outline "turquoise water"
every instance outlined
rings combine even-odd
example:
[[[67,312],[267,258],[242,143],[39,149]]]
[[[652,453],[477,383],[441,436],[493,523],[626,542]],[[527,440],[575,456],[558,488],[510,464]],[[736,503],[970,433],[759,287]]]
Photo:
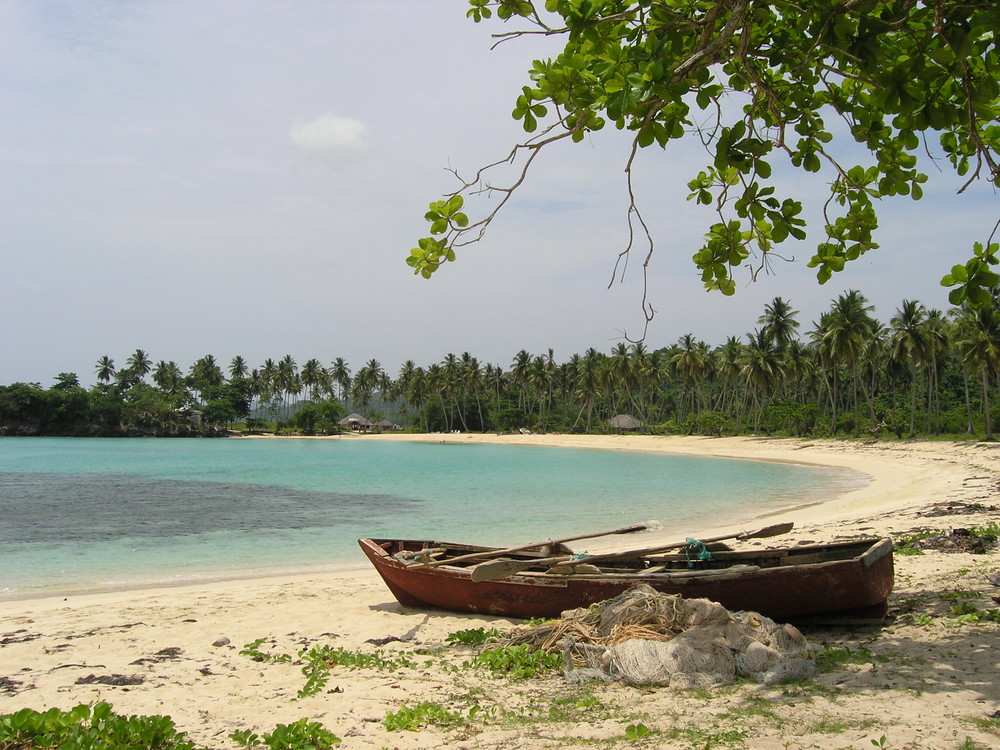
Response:
[[[224,440],[5,438],[0,439],[0,598],[16,598],[84,588],[122,588],[284,572],[314,571],[366,565],[355,542],[361,536],[421,538],[503,545],[612,529],[654,519],[681,538],[724,523],[739,522],[786,507],[824,500],[860,486],[867,480],[853,471],[781,464],[594,450],[495,445],[358,440]]]

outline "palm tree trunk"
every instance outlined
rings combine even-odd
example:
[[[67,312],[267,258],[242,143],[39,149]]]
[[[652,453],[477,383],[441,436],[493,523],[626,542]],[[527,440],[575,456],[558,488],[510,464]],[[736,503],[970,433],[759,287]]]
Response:
[[[746,388],[744,391],[744,395],[737,418],[736,435],[740,435],[742,431],[742,424],[746,409],[746,406],[750,389]]]
[[[985,411],[986,434],[985,439],[990,442],[994,439],[993,434],[991,414],[989,398],[989,381],[987,368],[984,365],[983,372],[983,396]]]
[[[837,379],[838,371],[835,364],[833,370],[832,385],[829,389],[831,409],[831,436],[835,436],[837,429],[837,394],[838,386]]]
[[[963,361],[963,376],[964,390],[967,413],[967,433],[971,435],[974,433],[974,428],[971,404],[971,400],[967,365]]]

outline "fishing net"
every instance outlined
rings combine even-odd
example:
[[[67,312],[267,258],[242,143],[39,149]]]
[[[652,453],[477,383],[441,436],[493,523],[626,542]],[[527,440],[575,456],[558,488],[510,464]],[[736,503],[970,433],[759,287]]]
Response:
[[[550,652],[563,651],[566,682],[579,682],[588,680],[619,681],[629,685],[653,685],[684,689],[728,684],[740,676],[750,676],[766,684],[811,677],[816,671],[806,639],[792,625],[781,625],[755,612],[730,612],[716,602],[660,593],[642,583],[614,598],[586,608],[566,611],[558,621],[514,632],[506,642],[510,645],[524,644]]]

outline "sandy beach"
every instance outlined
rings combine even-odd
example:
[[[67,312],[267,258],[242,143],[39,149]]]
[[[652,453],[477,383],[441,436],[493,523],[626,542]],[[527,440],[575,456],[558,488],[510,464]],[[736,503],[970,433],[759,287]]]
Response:
[[[987,576],[1000,574],[1000,552],[978,554],[946,548],[895,557],[896,579],[888,622],[882,627],[806,629],[805,635],[817,650],[849,649],[850,658],[805,683],[771,686],[749,683],[685,692],[593,683],[566,685],[560,674],[513,682],[461,665],[474,654],[470,647],[445,644],[449,633],[480,627],[510,629],[520,623],[502,619],[401,608],[373,571],[221,582],[197,586],[0,602],[0,714],[105,701],[121,714],[166,714],[198,744],[207,748],[237,748],[228,735],[241,728],[264,732],[304,717],[319,722],[343,740],[343,748],[550,748],[601,747],[799,749],[871,748],[874,740],[889,748],[1000,748],[1000,623],[953,612],[956,603],[970,612],[996,609],[1000,590]],[[794,532],[769,542],[779,544],[979,527],[1000,521],[1000,444],[805,440],[788,439],[530,435],[458,435],[369,435],[338,439],[468,441],[688,454],[849,467],[870,476],[867,486],[826,503],[791,509],[774,517],[795,522]],[[255,661],[239,651],[262,637],[261,652],[293,655],[316,644],[407,657],[414,665],[388,670],[334,667],[322,692],[296,700],[304,681],[300,662]],[[431,701],[467,718],[450,726],[428,726],[416,731],[389,731],[383,723],[387,713]],[[660,532],[667,540],[733,530],[722,528]],[[633,727],[642,725],[650,734],[637,738]],[[605,539],[578,548],[594,550]],[[642,535],[644,546],[658,537]]]

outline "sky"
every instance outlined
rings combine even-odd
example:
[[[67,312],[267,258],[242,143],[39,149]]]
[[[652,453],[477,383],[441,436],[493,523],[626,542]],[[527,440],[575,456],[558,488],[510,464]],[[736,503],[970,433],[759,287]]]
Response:
[[[507,369],[519,349],[542,355],[551,348],[558,363],[591,347],[604,352],[643,331],[641,257],[635,255],[623,280],[610,284],[615,261],[627,240],[625,180],[628,136],[609,129],[547,151],[481,243],[464,249],[429,281],[416,276],[404,261],[417,240],[427,234],[426,206],[457,186],[452,169],[464,175],[503,157],[524,135],[510,114],[532,60],[555,55],[554,39],[525,39],[491,47],[500,24],[467,21],[463,0],[2,0],[0,18],[0,384],[36,382],[47,388],[60,372],[75,372],[85,386],[94,383],[96,362],[105,354],[121,367],[136,348],[186,369],[207,353],[224,366],[237,354],[255,368],[268,358],[346,360],[354,372],[373,358],[392,376],[407,359],[423,367],[463,351]],[[880,205],[879,248],[821,287],[805,264],[819,232],[783,253],[796,259],[752,283],[742,272],[734,298],[706,292],[690,259],[714,215],[686,200],[686,184],[708,161],[697,145],[685,141],[665,152],[646,148],[634,170],[638,200],[656,240],[646,294],[656,314],[645,335],[647,349],[671,345],[688,332],[714,346],[752,331],[766,304],[780,295],[797,310],[803,334],[845,289],[861,290],[885,324],[905,298],[947,310],[947,293],[938,280],[990,234],[997,219],[997,193],[982,183],[957,196],[960,180],[932,163],[925,200],[896,199]],[[799,198],[820,197],[826,184],[779,173],[779,188]]]

